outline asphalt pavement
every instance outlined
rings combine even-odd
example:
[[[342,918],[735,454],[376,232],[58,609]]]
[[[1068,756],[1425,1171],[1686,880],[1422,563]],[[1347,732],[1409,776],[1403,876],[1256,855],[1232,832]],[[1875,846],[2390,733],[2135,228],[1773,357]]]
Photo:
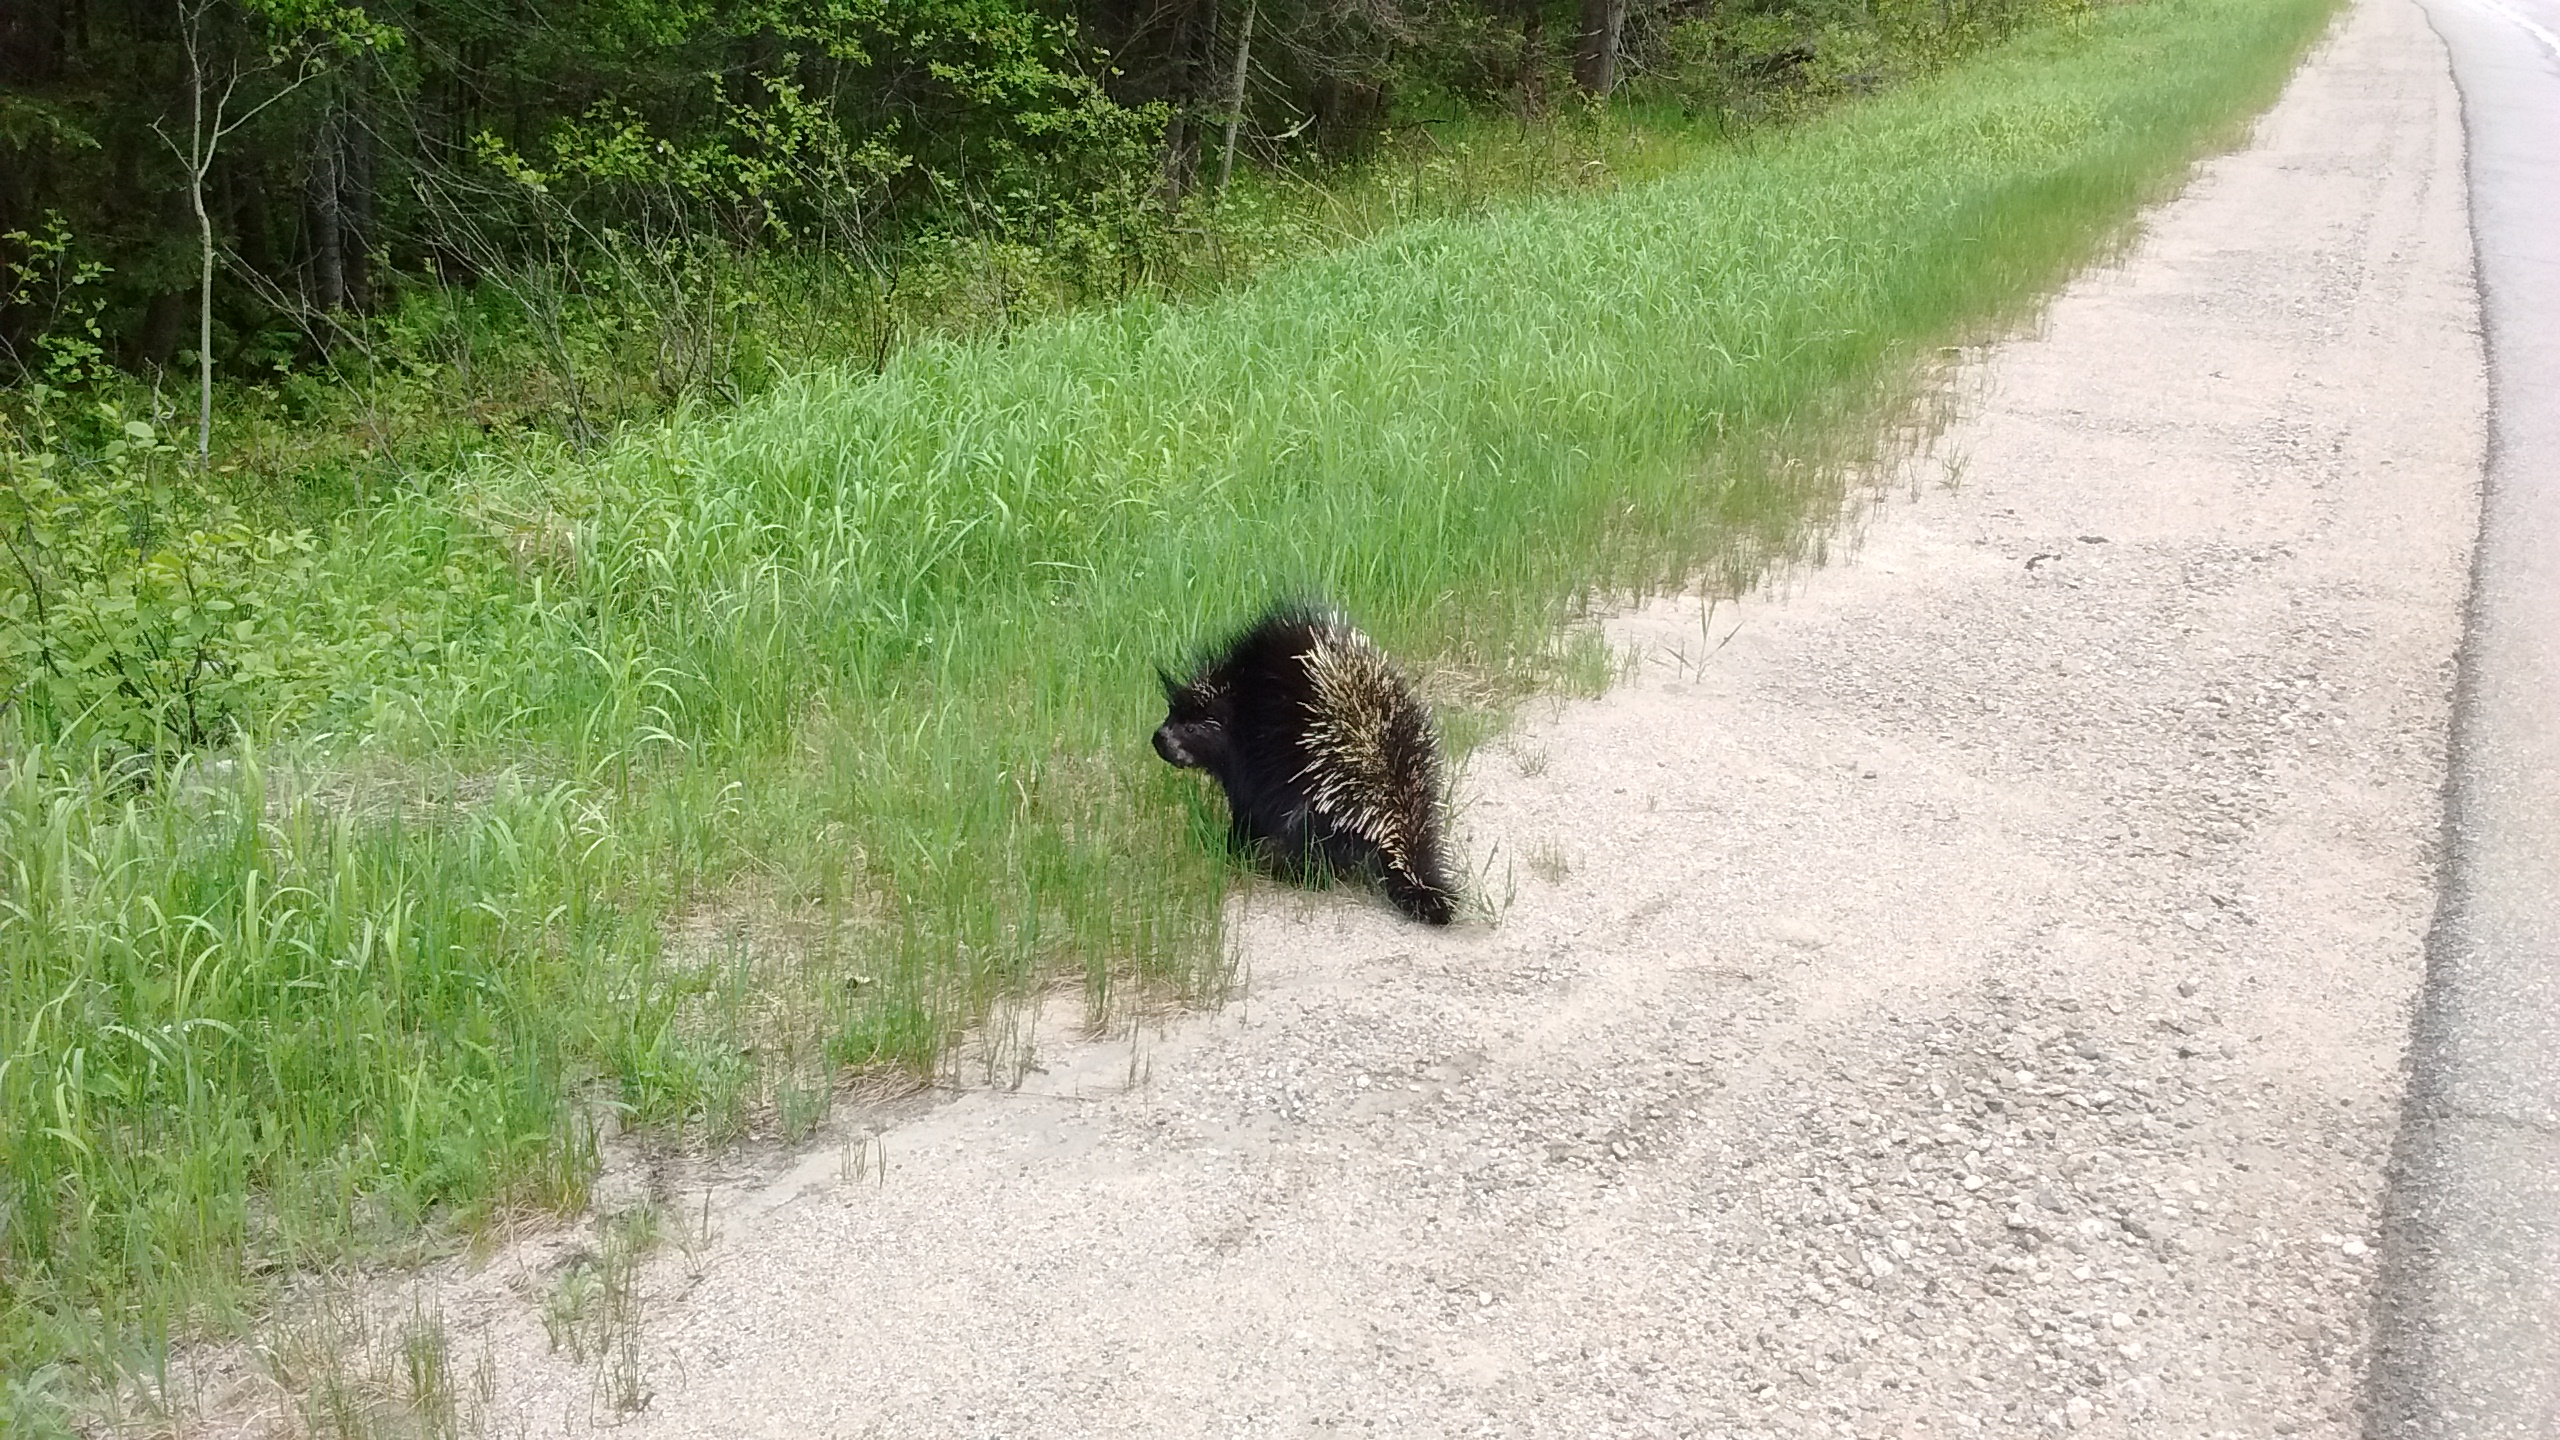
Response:
[[[2488,460],[2472,595],[2458,675],[2440,907],[2429,941],[2427,982],[2412,1042],[2410,1083],[2395,1163],[2368,1414],[2371,1434],[2394,1438],[2560,1436],[2560,0],[2422,0],[2461,90],[2491,399]]]

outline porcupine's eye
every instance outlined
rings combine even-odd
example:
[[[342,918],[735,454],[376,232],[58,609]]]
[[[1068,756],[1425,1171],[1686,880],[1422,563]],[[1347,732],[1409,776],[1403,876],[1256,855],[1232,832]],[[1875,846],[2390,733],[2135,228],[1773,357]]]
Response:
[[[1153,743],[1160,756],[1173,765],[1183,768],[1214,768],[1225,752],[1224,729],[1213,721],[1187,721],[1177,717],[1169,717],[1154,734]]]

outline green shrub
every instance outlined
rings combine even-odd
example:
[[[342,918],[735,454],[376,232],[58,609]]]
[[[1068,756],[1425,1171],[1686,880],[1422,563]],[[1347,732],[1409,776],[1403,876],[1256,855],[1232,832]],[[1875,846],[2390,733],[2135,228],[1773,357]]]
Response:
[[[94,420],[103,442],[77,456],[41,413],[31,429],[0,419],[0,545],[7,553],[0,579],[0,710],[13,711],[32,738],[96,740],[130,752],[162,753],[220,743],[246,714],[278,707],[290,676],[311,669],[278,601],[302,582],[314,545],[308,532],[272,533],[255,530],[225,508],[168,482],[176,452],[148,423],[101,405]]]

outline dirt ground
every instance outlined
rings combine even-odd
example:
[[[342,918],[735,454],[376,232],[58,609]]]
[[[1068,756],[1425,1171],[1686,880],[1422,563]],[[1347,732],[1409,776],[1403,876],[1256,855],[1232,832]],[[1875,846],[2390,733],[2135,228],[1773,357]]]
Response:
[[[1244,999],[1130,1038],[1048,1047],[1025,1085],[847,1125],[792,1168],[717,1188],[644,1263],[621,1337],[578,1358],[541,1323],[581,1236],[525,1241],[439,1301],[467,1400],[494,1435],[771,1436],[1901,1435],[2061,1431],[2174,1437],[2355,1434],[2376,1222],[2432,888],[2450,687],[2481,467],[2483,394],[2457,114],[2442,51],[2410,0],[2361,0],[2243,152],[2209,164],[2124,264],[2076,282],[2037,332],[1968,362],[1977,404],[1864,520],[1854,556],[1740,605],[1657,604],[1611,624],[1637,672],[1601,701],[1542,707],[1473,760],[1460,797],[1500,918],[1427,932],[1370,897],[1257,890],[1243,902]]]

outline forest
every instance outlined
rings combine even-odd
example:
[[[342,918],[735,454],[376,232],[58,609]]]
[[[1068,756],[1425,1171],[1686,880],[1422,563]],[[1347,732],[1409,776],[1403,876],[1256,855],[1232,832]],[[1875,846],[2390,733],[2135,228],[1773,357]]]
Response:
[[[0,248],[13,279],[0,314],[0,383],[21,384],[97,362],[145,376],[201,364],[216,376],[258,381],[324,360],[414,294],[459,288],[501,292],[539,320],[618,288],[645,290],[664,309],[734,302],[712,276],[750,254],[824,256],[849,303],[895,291],[902,266],[939,242],[1035,248],[1081,289],[1121,292],[1149,278],[1186,203],[1228,184],[1236,166],[1338,165],[1463,114],[1509,113],[1530,122],[1628,86],[1711,115],[1765,109],[1770,98],[1812,89],[1861,90],[2007,29],[2039,7],[2021,0],[1420,0],[552,0],[506,7],[427,0],[340,6],[324,0],[21,0],[0,16]],[[649,365],[662,391],[706,381],[710,347],[669,342]],[[598,424],[572,394],[566,424]]]

